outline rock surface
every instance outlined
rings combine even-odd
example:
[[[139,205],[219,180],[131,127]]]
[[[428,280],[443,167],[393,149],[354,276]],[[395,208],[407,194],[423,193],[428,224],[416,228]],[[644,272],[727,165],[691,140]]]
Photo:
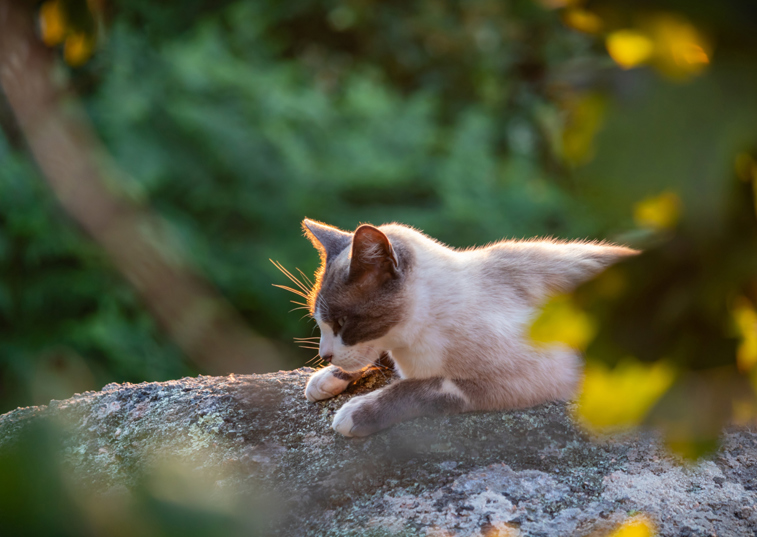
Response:
[[[189,378],[161,383],[111,385],[42,407],[19,409],[0,417],[0,451],[12,449],[27,430],[44,422],[60,432],[51,447],[60,458],[68,489],[89,499],[129,498],[145,490],[166,502],[177,502],[244,517],[250,534],[311,535],[379,535],[540,536],[605,535],[626,520],[643,514],[654,522],[661,536],[757,536],[757,433],[748,429],[731,430],[723,434],[723,448],[712,458],[687,467],[672,460],[651,434],[628,435],[601,440],[590,438],[574,425],[566,404],[548,404],[525,410],[418,419],[364,439],[344,439],[329,428],[334,412],[349,398],[387,382],[381,372],[365,376],[340,397],[312,405],[302,394],[311,368],[263,375]],[[118,520],[118,515],[108,511],[108,520]]]

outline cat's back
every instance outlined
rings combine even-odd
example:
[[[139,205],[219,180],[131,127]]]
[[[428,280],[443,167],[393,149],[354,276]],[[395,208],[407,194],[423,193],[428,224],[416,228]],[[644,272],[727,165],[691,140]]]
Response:
[[[413,266],[409,283],[418,293],[430,295],[431,309],[439,308],[456,318],[456,322],[463,322],[466,313],[472,314],[482,308],[491,313],[493,308],[498,309],[504,306],[511,314],[514,303],[521,303],[512,284],[514,277],[509,269],[508,253],[514,246],[506,242],[475,248],[457,249],[448,246],[410,227],[398,224],[390,224],[380,228],[398,248],[403,250]]]
[[[462,248],[451,247],[409,226],[394,223],[381,226],[380,229],[388,236],[399,255],[404,257],[414,273],[414,278],[434,281],[440,286],[447,287],[449,293],[464,292],[470,293],[479,289],[498,294],[500,286],[506,290],[511,279],[522,270],[524,262],[528,264],[528,258],[534,258],[535,262],[555,246],[548,241],[533,240],[529,241],[505,240],[481,246]]]
[[[569,291],[614,263],[622,259],[639,254],[636,250],[620,245],[598,241],[579,240],[567,241],[550,238],[544,239],[506,240],[491,244],[485,247],[467,252],[471,266],[479,267],[478,272],[481,276],[483,284],[499,282],[510,289],[528,304],[535,305],[552,293]]]
[[[553,238],[497,241],[484,246],[461,249],[451,248],[411,227],[400,224],[387,224],[380,228],[390,239],[401,257],[405,258],[413,279],[426,284],[431,288],[444,289],[448,296],[467,294],[477,300],[487,299],[521,302],[534,305],[550,293],[569,290],[620,259],[640,253],[627,247],[604,242],[559,240]]]
[[[394,223],[384,225],[379,228],[387,235],[400,256],[405,255],[409,264],[415,269],[420,269],[425,272],[438,270],[443,272],[456,271],[464,260],[460,257],[460,252],[447,246],[439,241],[409,226]]]

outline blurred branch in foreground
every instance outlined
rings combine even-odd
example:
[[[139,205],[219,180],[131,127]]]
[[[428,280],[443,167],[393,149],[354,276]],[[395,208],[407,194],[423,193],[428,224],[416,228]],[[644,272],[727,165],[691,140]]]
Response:
[[[274,347],[266,340],[252,333],[218,294],[197,275],[171,244],[164,238],[159,219],[118,192],[113,179],[118,173],[93,131],[75,97],[68,89],[63,74],[52,53],[39,40],[34,31],[33,3],[0,0],[0,85],[36,161],[64,209],[107,253],[120,272],[135,287],[150,310],[182,350],[205,371],[215,373],[267,371],[276,368]]]
[[[587,366],[576,415],[594,431],[641,425],[662,429],[669,448],[688,460],[713,453],[727,425],[753,426],[757,421],[757,220],[755,159],[757,110],[753,94],[757,48],[750,9],[744,2],[694,3],[644,9],[620,0],[592,2],[576,21],[594,21],[590,32],[600,36],[616,68],[613,83],[595,83],[591,89],[576,87],[567,103],[569,115],[561,136],[564,158],[572,168],[583,199],[597,210],[632,218],[636,228],[617,239],[643,249],[643,254],[616,266],[578,288],[569,296],[551,300],[531,331],[535,342],[559,342],[584,350]],[[564,17],[578,16],[572,7],[565,7]]]

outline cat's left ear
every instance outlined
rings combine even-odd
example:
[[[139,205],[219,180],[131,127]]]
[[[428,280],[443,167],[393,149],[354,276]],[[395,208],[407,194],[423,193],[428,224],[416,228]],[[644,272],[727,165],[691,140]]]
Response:
[[[336,256],[349,246],[352,235],[337,228],[307,218],[303,220],[302,225],[306,235],[327,261]]]
[[[350,278],[362,278],[368,276],[372,276],[382,281],[387,277],[395,277],[398,273],[399,264],[397,256],[388,237],[376,227],[369,225],[361,225],[355,232],[352,239],[352,247],[350,267]]]

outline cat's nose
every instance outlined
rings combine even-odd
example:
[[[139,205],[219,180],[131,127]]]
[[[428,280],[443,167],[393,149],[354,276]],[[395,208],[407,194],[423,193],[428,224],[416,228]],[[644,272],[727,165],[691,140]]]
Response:
[[[329,353],[327,354],[325,354],[321,355],[322,360],[327,363],[330,363],[333,357],[333,354]]]

